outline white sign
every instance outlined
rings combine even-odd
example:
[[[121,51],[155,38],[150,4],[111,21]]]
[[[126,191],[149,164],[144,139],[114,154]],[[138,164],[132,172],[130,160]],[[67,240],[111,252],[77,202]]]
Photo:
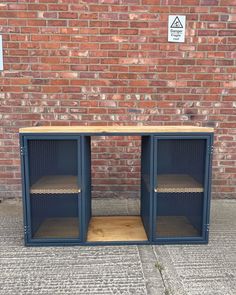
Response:
[[[3,56],[2,41],[2,37],[0,34],[0,71],[4,70],[3,69]]]
[[[185,30],[186,16],[176,15],[169,15],[168,22],[168,42],[184,42],[185,40]]]

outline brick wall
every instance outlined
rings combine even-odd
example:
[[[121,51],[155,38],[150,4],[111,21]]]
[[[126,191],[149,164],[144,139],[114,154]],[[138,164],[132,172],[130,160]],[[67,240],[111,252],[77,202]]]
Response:
[[[0,2],[0,31],[3,36],[4,60],[4,70],[0,76],[0,198],[20,196],[20,178],[18,136],[18,127],[37,125],[101,125],[123,124],[136,125],[189,124],[207,126],[212,126],[216,128],[213,176],[213,191],[215,197],[236,197],[236,81],[235,77],[236,43],[236,0],[36,0],[13,0]],[[139,140],[128,142],[119,138],[99,144],[99,140],[94,142],[94,183],[98,185],[105,181],[102,173],[113,178],[113,187],[119,185],[123,191],[138,191],[139,159]],[[187,16],[186,43],[167,43],[167,20],[169,14],[180,14]],[[127,167],[123,174],[119,171],[118,166]],[[114,148],[118,149],[124,156],[115,152]],[[120,174],[116,180],[117,170]],[[106,158],[113,157],[113,161]]]

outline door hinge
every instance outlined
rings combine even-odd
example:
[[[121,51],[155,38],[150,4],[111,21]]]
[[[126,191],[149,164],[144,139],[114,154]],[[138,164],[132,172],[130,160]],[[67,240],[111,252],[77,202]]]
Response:
[[[24,235],[28,235],[28,233],[29,229],[27,225],[25,225],[24,228]]]
[[[205,224],[205,228],[206,232],[209,232],[210,224]]]
[[[209,154],[211,154],[212,155],[214,150],[214,146],[212,145],[210,146],[209,146],[208,150]]]
[[[25,156],[26,154],[26,148],[22,146],[20,148],[20,152],[21,156]]]

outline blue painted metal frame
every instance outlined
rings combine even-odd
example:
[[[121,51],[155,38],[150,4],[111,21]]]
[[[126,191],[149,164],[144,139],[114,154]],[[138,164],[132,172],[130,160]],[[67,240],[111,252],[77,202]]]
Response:
[[[153,188],[152,190],[153,184],[153,161],[152,157],[153,153],[153,138],[150,136],[142,136],[141,143],[141,198],[140,215],[149,241],[152,242],[152,208]]]
[[[77,244],[81,242],[82,224],[82,214],[81,193],[78,193],[77,197],[78,201],[78,210],[79,230],[80,236],[77,238],[51,238],[39,239],[41,238],[34,239],[32,236],[31,206],[30,201],[30,193],[29,191],[30,187],[29,178],[30,180],[29,161],[28,155],[29,153],[28,148],[28,144],[29,140],[72,140],[77,141],[78,167],[78,184],[81,188],[81,179],[82,171],[81,162],[79,161],[81,152],[81,143],[80,136],[76,135],[50,135],[41,134],[43,135],[33,135],[21,135],[20,138],[21,149],[23,150],[21,157],[21,164],[23,176],[23,193],[24,215],[24,219],[25,241],[25,245],[36,245],[40,246],[49,245],[60,245]]]
[[[91,216],[91,146],[90,137],[88,136],[81,136],[81,164],[82,162],[81,168],[82,172],[81,177],[82,183],[81,187],[82,193],[82,221],[82,242],[86,242],[87,235],[89,223]]]
[[[204,133],[202,134],[198,133],[190,134],[185,134],[181,133],[177,134],[176,133],[172,135],[169,134],[167,135],[162,134],[154,135],[154,184],[153,188],[157,186],[157,178],[155,177],[157,170],[158,162],[157,164],[158,144],[158,140],[169,139],[179,139],[177,140],[184,139],[182,140],[189,139],[202,139],[206,140],[205,162],[204,189],[203,211],[202,218],[203,216],[202,225],[202,236],[200,237],[156,237],[154,233],[156,232],[156,224],[155,220],[157,204],[158,193],[154,193],[153,202],[153,213],[152,211],[153,219],[153,242],[156,244],[172,244],[195,243],[203,243],[203,244],[208,242],[208,235],[210,207],[210,189],[211,185],[210,181],[209,174],[211,170],[211,153],[213,141],[213,135]]]
[[[207,243],[209,234],[208,227],[210,214],[211,172],[211,168],[212,154],[208,152],[208,147],[210,150],[213,144],[213,133],[143,133],[141,134],[136,132],[128,133],[100,132],[102,133],[83,133],[79,134],[75,133],[54,133],[46,134],[44,133],[35,135],[35,133],[20,134],[20,145],[22,150],[21,157],[22,188],[23,198],[24,221],[25,237],[25,245],[36,246],[55,246],[82,245],[113,245],[162,244],[193,243]],[[83,158],[86,154],[85,150],[88,146],[85,142],[85,137],[98,136],[136,136],[134,135],[142,136],[140,137],[146,136],[150,137],[150,175],[153,175],[150,178],[150,216],[149,220],[150,224],[149,240],[145,241],[129,241],[107,242],[87,242],[86,239],[87,227],[85,224],[85,219],[90,215],[86,208],[86,194],[84,194],[85,177],[83,174],[88,163],[90,164],[90,158]],[[78,181],[82,191],[78,198],[78,206],[80,233],[80,238],[76,239],[38,239],[36,240],[31,238],[31,222],[30,209],[29,186],[29,166],[27,154],[27,141],[31,139],[55,139],[64,140],[68,139],[77,140],[78,146]],[[156,162],[157,142],[158,138],[184,139],[188,138],[197,139],[195,138],[207,139],[207,144],[206,153],[204,191],[204,203],[203,216],[204,220],[203,224],[205,225],[203,230],[204,234],[202,238],[196,237],[167,238],[158,238],[154,237],[155,227],[154,221],[156,201],[156,194],[153,190],[156,184],[155,175],[156,167],[157,163]],[[87,171],[87,178],[91,171]]]
[[[26,179],[25,172],[25,159],[24,142],[24,138],[21,134],[20,137],[20,152],[21,166],[21,170],[22,188],[22,195],[23,213],[23,219],[24,237],[25,245],[29,244],[28,243],[28,227],[27,208],[26,192],[26,188],[25,179]]]
[[[210,153],[208,153],[208,167],[206,162],[206,167],[208,170],[207,189],[208,187],[207,195],[207,199],[206,210],[205,215],[206,213],[206,218],[205,223],[206,221],[206,225],[205,240],[207,244],[209,240],[210,216],[211,198],[211,191],[212,173],[212,166],[213,150],[214,138],[214,134],[212,133],[210,134],[209,135],[209,145]]]

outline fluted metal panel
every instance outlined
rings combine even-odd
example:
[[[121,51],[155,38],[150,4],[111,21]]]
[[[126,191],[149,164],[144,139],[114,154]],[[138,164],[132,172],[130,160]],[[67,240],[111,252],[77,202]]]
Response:
[[[78,218],[78,194],[57,194],[59,195],[43,194],[45,195],[40,194],[36,195],[35,194],[30,198],[31,202],[31,218],[32,238],[35,234],[44,221],[49,218],[58,218],[73,217]],[[79,227],[79,222],[78,225]]]
[[[187,183],[185,187],[179,188],[175,191],[171,183],[169,185],[171,189],[156,193],[156,215],[155,219],[156,225],[156,237],[198,237],[202,236],[203,222],[204,187],[206,146],[206,139],[182,139],[159,139],[157,143],[157,183],[157,192],[158,190],[158,175],[160,175],[159,179],[161,179],[165,176],[170,178],[177,175],[184,177],[189,176],[185,179],[194,179],[201,189],[197,193],[197,190],[191,189],[191,183],[189,189]]]
[[[78,163],[77,140],[46,139],[33,139],[28,140],[29,174],[29,182],[30,187],[43,177],[48,176],[72,175],[77,176],[78,174]],[[30,195],[30,200],[31,230],[33,239],[36,232],[46,219],[51,218],[78,217],[78,193],[67,193],[59,194],[55,193],[51,194],[46,193]]]
[[[158,229],[159,223],[158,225],[159,220],[157,219],[161,216],[167,218],[172,216],[185,218],[186,222],[187,220],[186,226],[193,225],[191,226],[197,230],[197,236],[201,236],[202,232],[203,208],[203,193],[160,193],[158,195],[156,211],[156,222],[157,222],[156,226]],[[171,225],[168,226],[172,227],[175,224]],[[182,228],[185,224],[181,224]],[[178,233],[175,234],[178,236]]]
[[[29,163],[30,183],[31,185],[43,176],[50,175],[77,175],[77,140],[29,140],[28,152],[29,154]]]
[[[206,146],[206,140],[202,139],[162,139],[158,141],[157,162],[157,174],[187,174],[191,176],[196,180],[203,185],[204,183],[205,156]]]

